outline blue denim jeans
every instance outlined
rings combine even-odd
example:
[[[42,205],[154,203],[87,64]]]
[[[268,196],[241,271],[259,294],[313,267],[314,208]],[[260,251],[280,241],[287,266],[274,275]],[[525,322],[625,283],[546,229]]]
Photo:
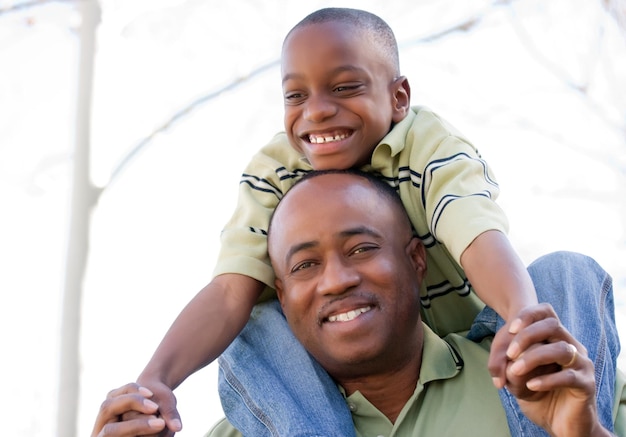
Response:
[[[246,436],[349,437],[355,435],[349,408],[331,378],[304,349],[292,334],[276,300],[256,306],[246,327],[219,359],[219,390],[223,408],[229,421]],[[592,259],[575,253],[559,252],[538,259],[528,267],[540,301],[551,303],[564,325],[586,348],[595,365],[598,412],[602,424],[609,430],[613,430],[612,411],[617,356],[619,352],[619,341],[615,322],[611,277]],[[504,389],[499,392],[507,417],[512,437],[544,436],[548,435],[522,414],[513,396]],[[485,308],[476,319],[468,336],[475,340],[492,334],[504,323],[491,308]]]

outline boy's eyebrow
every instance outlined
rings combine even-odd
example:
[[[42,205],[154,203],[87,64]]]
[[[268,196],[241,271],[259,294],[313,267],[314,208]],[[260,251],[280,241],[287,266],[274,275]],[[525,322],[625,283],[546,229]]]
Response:
[[[337,67],[330,72],[330,76],[336,75],[343,72],[364,72],[364,69],[357,66],[351,65],[343,65]],[[282,81],[283,85],[287,81],[291,79],[298,79],[303,77],[303,74],[295,73],[288,73],[283,76]]]
[[[342,231],[337,234],[340,238],[344,238],[353,236],[358,235],[367,235],[377,239],[381,239],[384,237],[377,232],[366,226],[359,226],[347,229]],[[301,251],[313,248],[319,246],[319,241],[306,241],[294,245],[290,247],[286,254],[285,259],[286,263],[289,264],[291,258],[297,253]]]

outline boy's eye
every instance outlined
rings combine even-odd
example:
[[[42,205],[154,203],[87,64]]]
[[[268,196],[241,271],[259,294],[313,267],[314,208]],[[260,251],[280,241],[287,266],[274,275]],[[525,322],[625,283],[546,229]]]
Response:
[[[284,98],[285,102],[290,103],[297,103],[303,100],[304,98],[304,94],[300,92],[288,92],[290,93],[285,93]]]
[[[346,85],[341,85],[334,88],[334,92],[337,93],[349,93],[349,92],[358,90],[362,86],[359,84],[344,84]]]

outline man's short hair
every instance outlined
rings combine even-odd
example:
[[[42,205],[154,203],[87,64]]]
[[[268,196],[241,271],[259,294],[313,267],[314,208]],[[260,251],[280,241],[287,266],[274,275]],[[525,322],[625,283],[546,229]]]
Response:
[[[383,198],[389,201],[393,207],[397,209],[399,213],[403,215],[406,219],[409,227],[412,229],[411,223],[405,208],[397,191],[397,189],[379,177],[375,174],[356,169],[329,169],[325,170],[314,170],[307,173],[299,180],[293,186],[284,196],[277,205],[272,216],[268,229],[268,238],[272,231],[273,218],[279,208],[283,200],[289,196],[291,191],[299,185],[309,180],[322,176],[332,174],[341,174],[352,175],[367,180],[375,191]]]

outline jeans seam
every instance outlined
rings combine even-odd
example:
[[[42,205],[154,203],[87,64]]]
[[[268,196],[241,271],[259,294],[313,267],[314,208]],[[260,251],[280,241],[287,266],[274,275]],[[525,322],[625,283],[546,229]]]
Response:
[[[599,347],[597,353],[595,367],[596,393],[600,393],[599,386],[601,382],[601,378],[604,371],[606,352],[607,354],[607,335],[604,323],[600,323],[601,329]],[[602,283],[602,287],[600,297],[599,316],[601,321],[604,321],[605,314],[604,311],[606,299],[611,287],[610,275],[606,275]]]
[[[244,404],[253,415],[255,417],[264,425],[272,436],[279,437],[279,433],[267,415],[253,402],[251,397],[247,393],[242,384],[241,385],[236,377],[235,377],[229,362],[222,357],[218,360],[223,373],[224,379],[229,385],[241,398]]]

